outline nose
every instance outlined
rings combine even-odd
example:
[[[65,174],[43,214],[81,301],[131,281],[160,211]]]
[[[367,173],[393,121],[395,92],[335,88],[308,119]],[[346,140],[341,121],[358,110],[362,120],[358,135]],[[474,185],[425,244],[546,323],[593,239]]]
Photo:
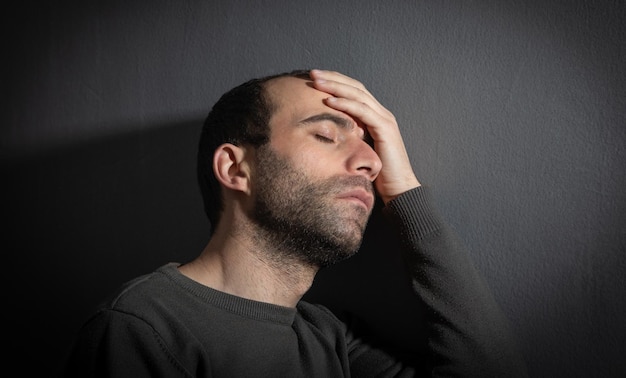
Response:
[[[364,140],[359,138],[354,140],[350,155],[347,162],[349,171],[354,174],[358,174],[364,176],[373,182],[379,174],[382,167],[382,163],[378,155],[370,145]]]

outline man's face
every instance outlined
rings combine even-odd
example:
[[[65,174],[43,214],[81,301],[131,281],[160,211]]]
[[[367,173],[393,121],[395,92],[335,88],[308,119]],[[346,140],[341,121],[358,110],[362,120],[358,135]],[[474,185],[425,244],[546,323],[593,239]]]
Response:
[[[268,90],[277,107],[270,121],[271,131],[270,143],[258,149],[253,186],[255,196],[252,217],[275,245],[280,246],[283,254],[315,266],[326,266],[350,257],[358,250],[374,201],[373,182],[381,167],[380,160],[371,147],[364,141],[365,131],[350,116],[325,106],[322,100],[329,95],[309,87],[304,79],[284,78],[270,83]]]

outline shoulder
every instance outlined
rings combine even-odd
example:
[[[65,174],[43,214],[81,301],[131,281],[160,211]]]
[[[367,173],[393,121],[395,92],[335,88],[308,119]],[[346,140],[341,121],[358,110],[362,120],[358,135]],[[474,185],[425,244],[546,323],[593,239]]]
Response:
[[[163,364],[172,366],[179,370],[181,366],[193,366],[201,352],[202,348],[193,329],[188,328],[190,324],[198,324],[197,319],[190,317],[186,310],[197,305],[194,296],[177,282],[177,264],[167,264],[148,274],[137,277],[125,283],[102,304],[82,326],[78,333],[74,349],[77,356],[88,355],[104,350],[109,355],[123,361],[128,361],[129,356],[136,356],[140,354],[147,356],[162,356]],[[140,364],[139,360],[133,360],[131,364]]]
[[[151,273],[139,276],[123,284],[108,297],[100,306],[100,310],[110,310],[122,312],[132,312],[142,308],[144,306],[149,306],[151,302],[158,301],[164,297],[170,292],[178,289],[168,277],[171,270],[176,269],[177,264],[171,263],[159,268]]]
[[[183,319],[180,309],[188,307],[194,302],[191,294],[181,285],[177,283],[177,264],[171,263],[161,267],[150,273],[135,278],[123,284],[106,299],[93,314],[87,323],[91,325],[124,329],[128,327],[151,329],[159,333],[165,333],[172,328],[172,319]]]
[[[327,337],[335,339],[338,338],[344,338],[348,331],[346,323],[339,318],[328,308],[320,304],[315,304],[304,301],[302,301],[297,305],[298,314],[298,318],[305,324],[307,328],[313,328]]]

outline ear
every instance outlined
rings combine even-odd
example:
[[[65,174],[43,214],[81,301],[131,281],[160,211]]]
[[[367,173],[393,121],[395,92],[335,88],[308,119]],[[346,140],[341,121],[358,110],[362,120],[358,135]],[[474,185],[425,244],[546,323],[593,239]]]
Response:
[[[249,165],[246,159],[246,149],[229,143],[226,143],[219,146],[216,150],[213,157],[213,170],[218,181],[227,188],[237,191],[241,191],[247,194],[251,191],[249,183],[250,173]]]

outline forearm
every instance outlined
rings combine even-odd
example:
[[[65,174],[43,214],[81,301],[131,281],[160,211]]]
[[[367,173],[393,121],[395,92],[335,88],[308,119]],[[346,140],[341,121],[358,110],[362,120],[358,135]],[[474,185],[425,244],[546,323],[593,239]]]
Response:
[[[482,377],[525,376],[525,370],[508,328],[507,322],[485,283],[472,262],[468,254],[432,207],[427,188],[417,188],[391,201],[385,211],[398,226],[402,241],[405,245],[404,258],[411,276],[415,291],[428,308],[429,348],[432,354],[432,371],[435,376],[478,376]]]

